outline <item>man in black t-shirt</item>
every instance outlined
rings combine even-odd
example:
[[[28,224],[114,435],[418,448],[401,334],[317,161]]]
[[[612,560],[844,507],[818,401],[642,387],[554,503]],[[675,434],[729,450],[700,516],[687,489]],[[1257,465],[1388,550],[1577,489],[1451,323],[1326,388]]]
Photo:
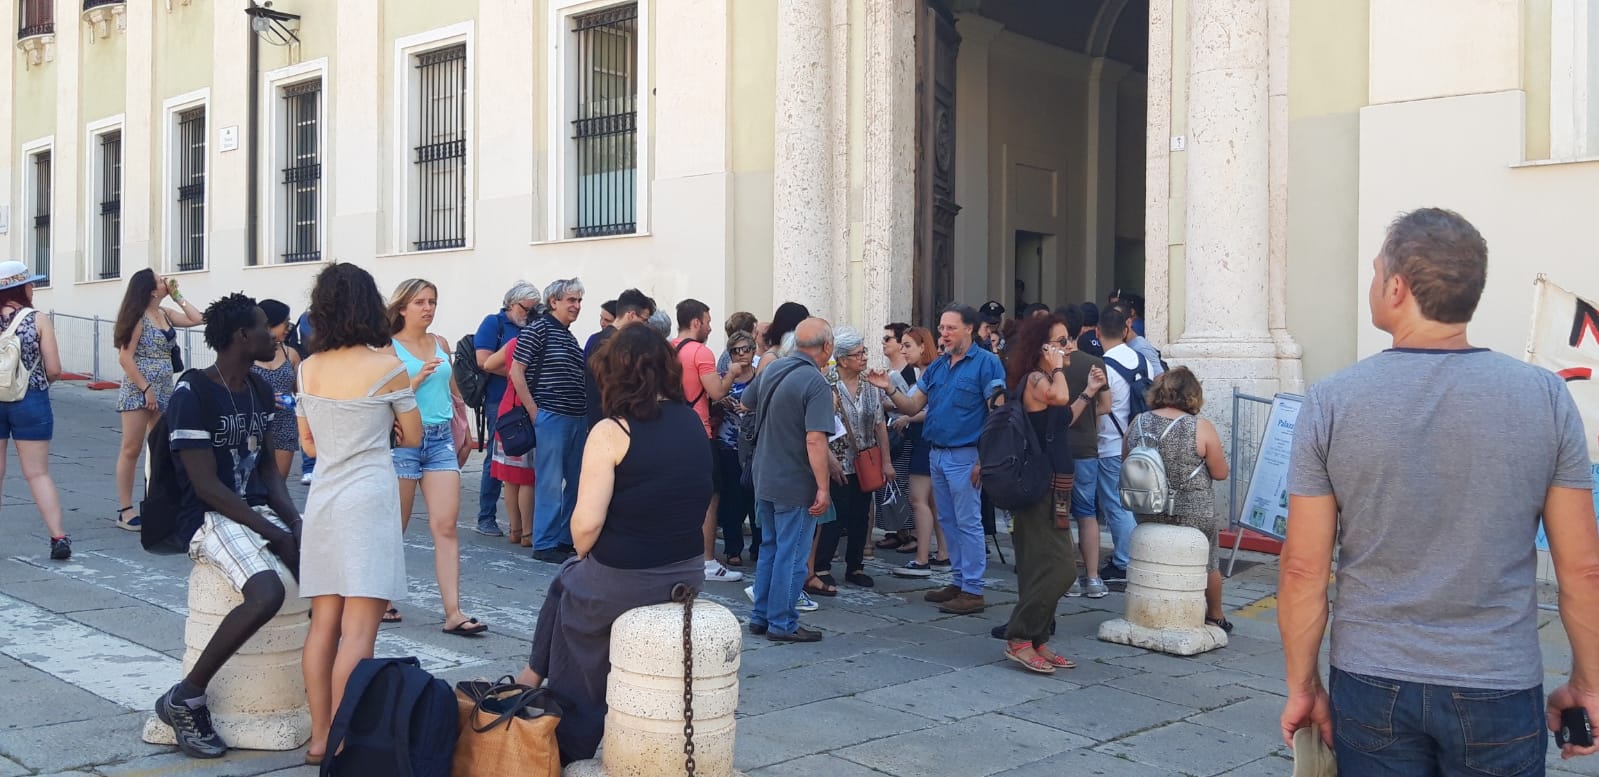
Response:
[[[205,340],[217,354],[215,367],[186,372],[176,385],[166,414],[177,479],[180,525],[198,526],[188,550],[196,562],[210,564],[227,577],[244,599],[223,620],[187,676],[155,702],[159,718],[174,729],[179,749],[192,758],[218,758],[228,747],[214,729],[206,702],[206,687],[217,671],[254,635],[276,615],[285,598],[283,575],[298,574],[300,517],[268,448],[268,430],[276,408],[272,391],[249,371],[253,362],[271,360],[275,351],[265,315],[252,298],[234,293],[213,303],[205,312]]]
[[[626,290],[620,294],[615,302],[615,317],[612,323],[590,337],[584,346],[585,375],[587,398],[587,423],[590,428],[604,418],[597,382],[589,364],[600,347],[618,330],[635,324],[647,322],[656,310],[656,301],[635,288]]]

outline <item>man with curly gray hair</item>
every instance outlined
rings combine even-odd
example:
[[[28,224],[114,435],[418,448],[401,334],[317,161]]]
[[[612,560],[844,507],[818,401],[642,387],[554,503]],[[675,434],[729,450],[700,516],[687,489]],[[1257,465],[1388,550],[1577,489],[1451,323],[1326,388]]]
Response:
[[[575,553],[569,524],[576,500],[583,448],[587,433],[587,399],[585,361],[581,346],[569,329],[581,313],[584,288],[579,278],[556,280],[545,289],[546,313],[524,326],[518,335],[509,377],[520,404],[533,417],[537,442],[535,465],[536,480],[533,531],[533,558],[549,563],[560,563]]]

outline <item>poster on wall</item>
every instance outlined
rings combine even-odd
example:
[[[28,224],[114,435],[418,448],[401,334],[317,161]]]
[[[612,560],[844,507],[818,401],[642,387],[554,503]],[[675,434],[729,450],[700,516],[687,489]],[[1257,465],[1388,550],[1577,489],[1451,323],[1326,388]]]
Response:
[[[1551,370],[1562,377],[1576,402],[1584,423],[1589,454],[1597,494],[1599,494],[1599,303],[1577,296],[1540,275],[1535,282],[1534,316],[1527,352],[1527,362]],[[1541,526],[1537,538],[1537,549],[1548,550],[1547,537]],[[1599,508],[1599,495],[1596,495],[1596,508]]]
[[[1288,474],[1295,425],[1303,400],[1303,396],[1291,394],[1279,394],[1274,399],[1264,436],[1260,443],[1248,491],[1244,500],[1239,522],[1246,527],[1279,540],[1285,539],[1288,514]]]

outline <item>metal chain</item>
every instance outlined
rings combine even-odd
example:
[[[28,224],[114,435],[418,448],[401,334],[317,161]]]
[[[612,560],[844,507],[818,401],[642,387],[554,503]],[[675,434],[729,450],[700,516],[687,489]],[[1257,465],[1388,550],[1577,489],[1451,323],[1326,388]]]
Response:
[[[694,741],[693,680],[693,667],[692,620],[693,604],[698,592],[696,588],[680,583],[674,586],[671,595],[672,601],[683,604],[684,698],[684,748],[686,777],[696,777],[695,745]]]

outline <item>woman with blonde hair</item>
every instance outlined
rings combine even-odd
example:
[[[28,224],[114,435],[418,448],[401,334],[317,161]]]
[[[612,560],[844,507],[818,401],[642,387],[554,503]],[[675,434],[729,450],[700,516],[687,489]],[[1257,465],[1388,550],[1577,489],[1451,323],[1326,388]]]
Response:
[[[429,332],[438,304],[437,286],[421,278],[402,281],[389,300],[387,310],[394,353],[406,367],[424,425],[420,448],[397,448],[391,453],[399,483],[402,532],[408,526],[419,482],[428,510],[430,532],[434,541],[436,576],[445,613],[443,632],[468,637],[482,634],[488,627],[463,613],[459,603],[460,559],[456,524],[460,506],[460,467],[451,426],[456,405],[464,403],[452,375],[449,344],[444,338]],[[383,620],[397,623],[399,614],[391,606]]]
[[[1222,601],[1222,579],[1218,566],[1218,535],[1222,519],[1217,516],[1212,483],[1229,478],[1229,466],[1217,430],[1210,421],[1198,416],[1204,404],[1202,384],[1187,367],[1177,367],[1156,377],[1146,398],[1151,411],[1139,415],[1128,430],[1124,443],[1124,456],[1141,441],[1156,444],[1164,462],[1173,506],[1170,515],[1136,515],[1138,523],[1151,522],[1196,528],[1206,535],[1209,545],[1206,622],[1229,632],[1233,626],[1225,617]]]

